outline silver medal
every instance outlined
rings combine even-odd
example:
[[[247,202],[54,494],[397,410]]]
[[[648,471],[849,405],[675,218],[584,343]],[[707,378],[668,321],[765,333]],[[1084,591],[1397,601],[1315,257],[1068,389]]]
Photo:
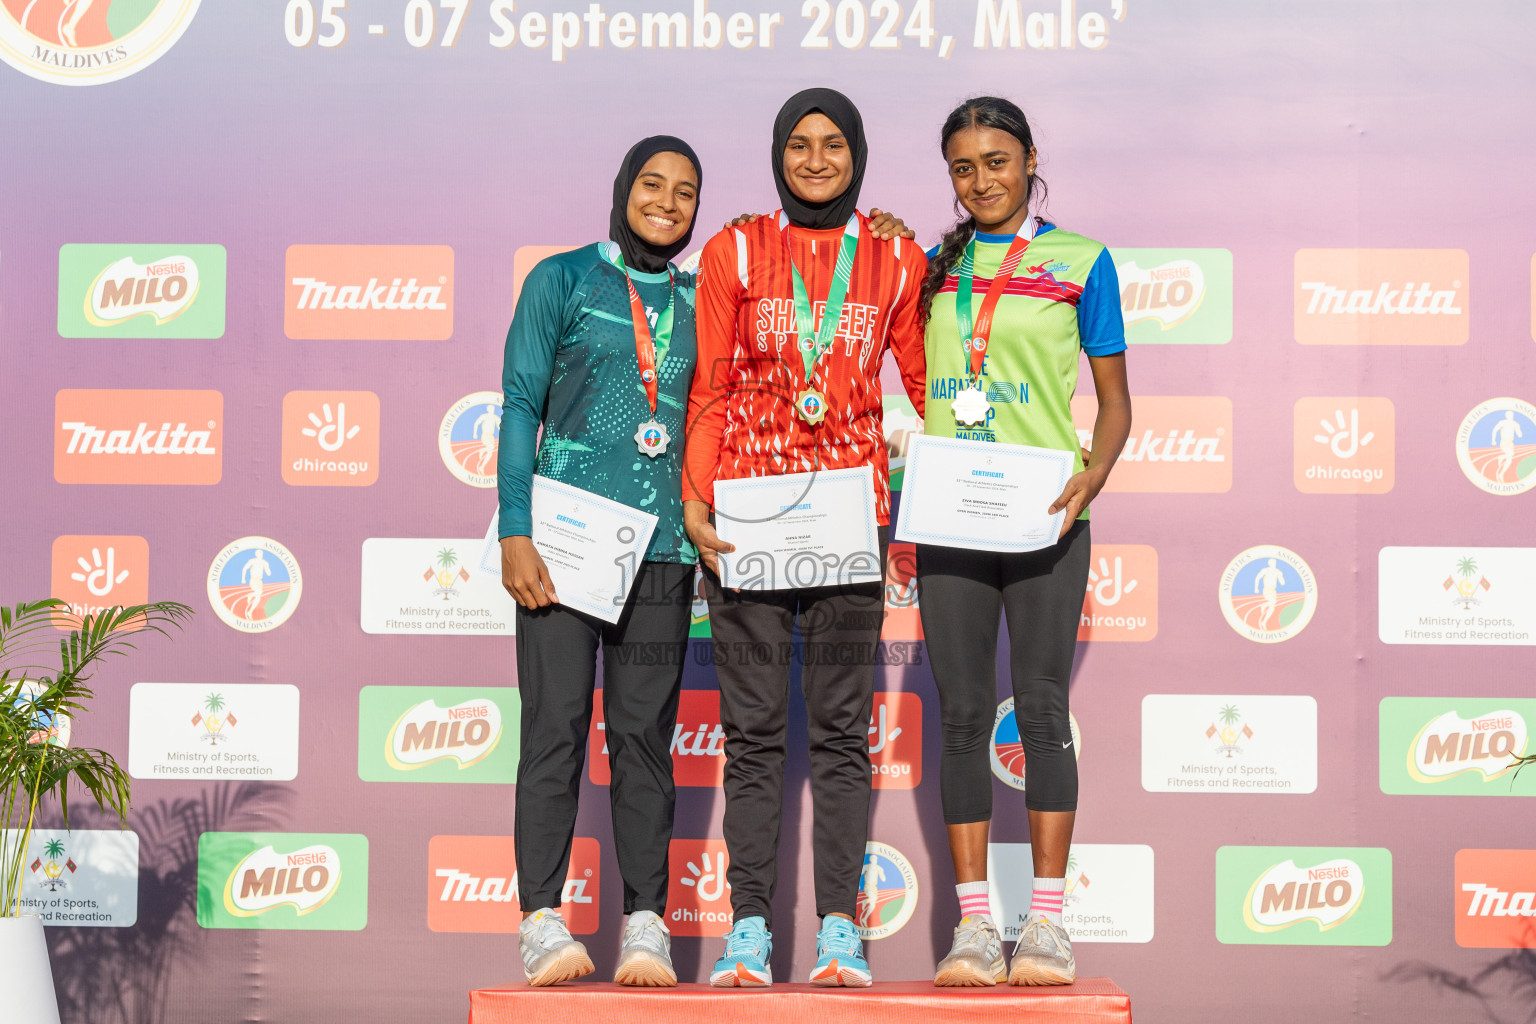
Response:
[[[634,436],[638,450],[642,453],[653,458],[660,456],[666,452],[670,440],[666,427],[657,420],[653,419],[640,424]]]
[[[988,404],[985,396],[979,387],[968,387],[960,391],[952,403],[952,412],[957,423],[967,426],[977,426],[985,421],[988,411]]]

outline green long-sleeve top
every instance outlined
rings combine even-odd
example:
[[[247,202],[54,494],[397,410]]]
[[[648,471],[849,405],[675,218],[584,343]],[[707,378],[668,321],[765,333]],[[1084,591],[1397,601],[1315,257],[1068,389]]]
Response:
[[[657,347],[658,400],[655,416],[671,436],[667,452],[654,458],[639,452],[633,435],[652,415],[638,368],[631,308],[623,273],[603,257],[604,242],[546,258],[536,265],[524,282],[504,348],[503,409],[498,456],[499,536],[531,535],[531,477],[537,473],[658,516],[658,523],[644,558],[649,561],[692,563],[698,557],[683,528],[681,496],[684,421],[696,357],[693,275],[674,270],[673,326],[669,344]],[[669,274],[629,272],[653,327],[668,301]]]

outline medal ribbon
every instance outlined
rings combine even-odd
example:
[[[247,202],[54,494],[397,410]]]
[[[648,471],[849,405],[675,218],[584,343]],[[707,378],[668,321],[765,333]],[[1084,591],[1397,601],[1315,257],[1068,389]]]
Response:
[[[792,277],[797,329],[797,346],[802,357],[806,382],[810,383],[816,362],[831,346],[840,321],[858,242],[859,222],[856,214],[848,220],[841,240],[819,331],[814,329],[814,312],[804,281],[789,252],[787,222],[781,229]]]
[[[652,331],[644,306],[624,264],[622,255],[615,251],[611,256],[605,250],[604,257],[624,274],[628,291],[636,349],[638,369],[653,418],[656,412],[658,399],[658,350],[664,355],[669,346],[674,319],[675,278],[671,264],[668,265],[669,296],[667,305],[658,317],[656,328]]]
[[[973,325],[972,319],[975,243],[974,235],[968,244],[959,271],[959,285],[956,301],[956,315],[963,348],[968,355],[970,380],[973,386],[978,387],[994,314],[997,304],[1020,263],[1032,239],[1017,234],[1009,247],[997,272],[992,279],[989,289]]]

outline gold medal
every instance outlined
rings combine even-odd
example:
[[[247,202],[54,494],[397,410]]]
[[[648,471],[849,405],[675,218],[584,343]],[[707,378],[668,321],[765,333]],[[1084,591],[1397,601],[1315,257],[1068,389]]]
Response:
[[[826,398],[820,392],[808,388],[798,394],[795,401],[796,411],[803,420],[812,425],[820,423],[824,419],[827,408]]]

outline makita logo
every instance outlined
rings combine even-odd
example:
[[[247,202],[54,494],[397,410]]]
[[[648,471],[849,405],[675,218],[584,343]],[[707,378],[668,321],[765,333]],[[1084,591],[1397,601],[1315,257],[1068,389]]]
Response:
[[[436,877],[444,879],[438,901],[455,903],[478,902],[512,903],[517,901],[517,872],[510,877],[477,877],[452,866],[435,869]],[[588,904],[593,902],[592,897],[586,894],[587,879],[566,879],[561,897],[563,903]]]
[[[1506,892],[1492,886],[1479,883],[1463,883],[1460,887],[1463,892],[1471,893],[1471,903],[1465,916],[1482,917],[1536,917],[1536,891]]]
[[[270,845],[250,854],[241,861],[230,875],[225,894],[227,909],[240,916],[253,916],[283,905],[291,905],[302,915],[314,910],[333,895],[341,876],[340,858],[336,850],[328,845],[314,845],[286,854],[279,853]]]
[[[1396,288],[1383,281],[1375,290],[1339,288],[1325,282],[1303,281],[1298,286],[1310,295],[1306,313],[1336,315],[1355,314],[1386,315],[1460,315],[1463,311],[1458,298],[1461,283],[1450,289],[1435,289],[1429,282],[1407,282]]]
[[[1233,414],[1231,400],[1222,396],[1138,396],[1136,415],[1141,434],[1129,437],[1120,457],[1119,468],[1105,488],[1110,491],[1213,493],[1229,491],[1232,481],[1232,434]],[[1090,395],[1072,398],[1072,415],[1080,445],[1090,448],[1098,404]]]
[[[1504,774],[1526,750],[1528,730],[1524,717],[1514,711],[1500,710],[1472,719],[1465,719],[1453,712],[1444,713],[1424,728],[1415,739],[1411,752],[1410,772],[1420,781],[1431,782],[1474,771],[1490,778]]]
[[[453,333],[454,254],[451,247],[438,245],[295,245],[287,248],[285,264],[285,334],[292,339],[447,340]]]
[[[1165,330],[1187,320],[1197,312],[1205,295],[1205,276],[1200,264],[1191,259],[1177,259],[1143,270],[1133,260],[1118,267],[1122,285],[1122,309],[1125,323],[1129,325],[1144,320],[1155,321]]]
[[[670,749],[672,756],[707,756],[711,757],[723,755],[723,743],[725,736],[722,725],[705,723],[698,726],[695,731],[689,732],[688,726],[679,724],[674,727],[674,734]],[[604,753],[608,752],[604,743]]]
[[[184,421],[173,427],[167,422],[159,425],[158,429],[141,420],[133,429],[109,429],[78,421],[68,421],[60,424],[60,430],[71,432],[65,454],[119,454],[216,456],[219,450],[210,441],[216,425],[211,422],[207,430],[190,430]]]
[[[1363,876],[1360,866],[1352,860],[1338,859],[1309,868],[1301,868],[1289,860],[1271,867],[1253,884],[1245,911],[1250,927],[1265,931],[1288,927],[1304,920],[1314,920],[1324,931],[1343,923],[1357,908],[1363,893]]]
[[[1198,436],[1194,430],[1186,428],[1182,433],[1176,427],[1168,431],[1167,436],[1154,436],[1151,429],[1145,430],[1140,438],[1128,438],[1120,459],[1129,462],[1226,462],[1226,455],[1220,451],[1222,436]],[[1092,435],[1090,430],[1085,441],[1091,443]]]
[[[291,284],[302,289],[295,309],[306,310],[448,310],[448,305],[441,298],[443,288],[439,286],[420,286],[414,276],[403,282],[398,277],[388,284],[381,284],[377,278],[370,278],[366,284],[335,285],[312,277],[294,277]]]
[[[1468,341],[1470,321],[1470,261],[1465,250],[1403,249],[1302,249],[1295,256],[1293,308],[1296,340],[1303,344],[1340,345],[1460,345]]]
[[[725,764],[724,745],[725,734],[720,719],[718,690],[683,689],[680,694],[678,714],[670,744],[675,785],[715,787],[721,784]],[[602,713],[601,690],[594,696],[594,713],[589,732],[587,760],[590,780],[597,785],[609,785],[611,780],[606,724]]]
[[[94,390],[65,389],[55,395],[54,476],[59,483],[104,484],[217,484],[222,476],[222,395],[216,391],[107,389]]]
[[[105,269],[93,282],[85,304],[85,313],[89,322],[97,326],[109,326],[141,314],[152,315],[156,323],[164,323],[185,311],[197,295],[199,279],[197,264],[188,256],[176,255],[141,266],[131,256],[120,259]]]

